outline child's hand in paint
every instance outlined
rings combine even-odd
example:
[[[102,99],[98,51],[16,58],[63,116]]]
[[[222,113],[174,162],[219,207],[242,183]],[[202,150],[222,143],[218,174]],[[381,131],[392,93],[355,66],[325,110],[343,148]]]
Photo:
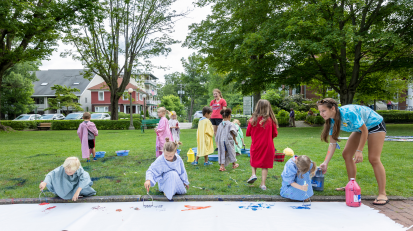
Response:
[[[148,192],[149,192],[149,190],[151,186],[150,180],[147,180],[144,184],[145,187]]]
[[[47,183],[45,182],[41,182],[39,186],[40,190],[40,191],[44,190],[44,189],[47,185]]]

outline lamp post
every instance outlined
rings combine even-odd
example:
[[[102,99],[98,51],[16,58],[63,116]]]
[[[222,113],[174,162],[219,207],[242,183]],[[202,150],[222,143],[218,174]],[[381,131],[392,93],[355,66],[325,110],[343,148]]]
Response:
[[[143,117],[144,116],[143,118],[145,121],[146,117],[146,99],[147,95],[145,94],[142,95],[144,102],[144,113]]]
[[[134,126],[133,125],[132,107],[132,97],[133,89],[131,88],[129,88],[128,91],[130,95],[130,125],[129,130],[135,130]]]

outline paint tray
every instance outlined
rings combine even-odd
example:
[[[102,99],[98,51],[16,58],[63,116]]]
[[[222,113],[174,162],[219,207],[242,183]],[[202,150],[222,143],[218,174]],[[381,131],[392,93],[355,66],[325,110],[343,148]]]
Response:
[[[285,154],[283,153],[275,153],[274,161],[279,162],[284,162],[284,160]]]
[[[241,150],[241,154],[250,154],[250,149],[244,149],[246,148],[242,149]]]
[[[128,154],[130,150],[122,150],[120,151],[116,151],[118,157],[119,156],[128,156]]]
[[[209,162],[210,161],[216,161],[214,162],[218,161],[218,155],[208,155]]]
[[[106,152],[102,151],[98,152],[96,152],[96,158],[103,158],[104,157]]]

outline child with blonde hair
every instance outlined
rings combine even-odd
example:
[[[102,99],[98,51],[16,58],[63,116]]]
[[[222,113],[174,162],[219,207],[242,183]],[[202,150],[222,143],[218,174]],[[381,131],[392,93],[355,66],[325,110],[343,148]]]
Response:
[[[274,158],[275,154],[275,150],[273,140],[278,134],[277,128],[278,124],[270,104],[269,101],[261,99],[257,102],[256,108],[251,118],[248,123],[247,131],[246,132],[246,136],[251,136],[252,143],[250,149],[250,162],[252,169],[252,176],[246,182],[252,184],[257,180],[256,173],[257,168],[262,168],[262,181],[260,187],[263,191],[267,189],[265,183],[269,168],[273,168]]]
[[[213,143],[214,130],[211,122],[209,119],[214,111],[209,107],[207,106],[202,109],[203,116],[199,121],[198,125],[197,134],[197,148],[198,154],[197,152],[196,160],[192,162],[192,165],[198,165],[198,161],[200,157],[204,157],[204,166],[208,166],[213,164],[208,160],[208,155],[214,152]]]
[[[238,143],[239,144],[235,145],[235,151],[237,156],[240,155],[241,155],[241,150],[243,146],[245,146],[244,140],[243,137],[244,137],[243,132],[240,126],[241,124],[239,120],[238,119],[234,119],[233,122],[236,128],[237,132],[236,140]]]
[[[169,125],[171,132],[173,140],[177,142],[180,140],[180,134],[179,121],[177,119],[177,115],[175,111],[171,111],[170,115],[169,124]]]
[[[216,135],[216,143],[218,147],[218,161],[220,165],[219,171],[226,171],[225,167],[230,163],[233,164],[232,168],[234,169],[240,166],[235,162],[237,161],[236,156],[234,144],[239,145],[236,139],[237,131],[234,124],[230,122],[231,118],[231,109],[227,108],[220,111],[221,116],[222,115],[223,119],[222,123],[219,124]]]
[[[312,186],[309,187],[307,183],[311,183],[311,179],[314,175],[316,170],[316,165],[309,157],[305,155],[295,156],[288,160],[281,175],[282,177],[282,186],[280,192],[280,196],[294,200],[305,200],[313,195],[313,191]]]
[[[158,125],[155,129],[156,135],[156,157],[158,157],[162,155],[166,138],[168,138],[172,141],[174,141],[170,130],[169,123],[165,116],[165,115],[170,112],[168,111],[163,107],[159,107],[157,111],[159,119],[160,118],[161,118]]]
[[[95,137],[98,136],[98,131],[95,124],[94,123],[90,121],[91,117],[91,115],[89,112],[85,112],[83,115],[84,122],[80,124],[77,133],[81,141],[81,143],[82,157],[87,159],[87,162],[90,162],[90,154],[93,154],[94,159],[92,160],[96,161],[95,141]]]
[[[57,195],[61,198],[67,200],[71,199],[75,201],[81,196],[91,196],[96,195],[96,191],[91,187],[93,184],[90,177],[89,173],[85,171],[81,166],[79,159],[76,157],[68,157],[63,164],[47,174],[45,179],[39,186],[41,192],[46,186],[49,191]]]
[[[179,142],[171,142],[168,137],[164,140],[166,141],[163,147],[163,154],[153,162],[149,168],[146,173],[146,180],[144,186],[149,193],[149,188],[155,186],[158,182],[159,191],[163,192],[166,197],[171,201],[175,194],[185,194],[189,187],[189,183],[187,173],[185,168],[184,163],[180,156],[176,152],[179,145],[183,144]]]

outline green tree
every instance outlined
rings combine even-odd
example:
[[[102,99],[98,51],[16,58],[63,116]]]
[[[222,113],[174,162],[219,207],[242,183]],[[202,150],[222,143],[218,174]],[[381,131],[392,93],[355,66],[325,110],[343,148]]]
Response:
[[[168,95],[162,97],[160,107],[165,107],[167,110],[176,112],[178,116],[182,116],[185,112],[184,109],[184,105],[180,103],[180,98],[174,95]]]
[[[351,104],[359,86],[365,81],[379,87],[380,82],[373,78],[373,73],[395,70],[411,65],[412,60],[413,34],[413,2],[409,0],[370,0],[366,1],[350,0],[316,0],[314,1],[294,1],[294,4],[288,5],[279,12],[277,17],[273,17],[271,34],[278,37],[273,43],[282,45],[278,47],[283,55],[283,64],[276,78],[288,83],[307,82],[314,79],[328,85],[340,95],[341,105]]]
[[[180,89],[180,77],[182,73],[176,72],[171,74],[167,74],[163,77],[165,78],[165,83],[158,87],[158,94],[159,98],[161,98],[165,96],[173,95],[178,96],[178,92]]]
[[[36,77],[35,72],[41,64],[41,63],[37,61],[35,62],[27,62],[19,63],[8,69],[5,73],[3,79],[3,85],[0,91],[1,104],[1,114],[8,114],[8,118],[14,118],[18,115],[27,113],[31,111],[35,108],[34,101],[31,97],[34,92],[33,82],[38,80]]]
[[[276,1],[272,0],[246,0],[242,1],[234,0],[200,0],[196,3],[200,8],[210,3],[214,3],[212,10],[212,14],[200,23],[195,23],[190,26],[190,34],[188,35],[184,44],[190,48],[199,49],[200,52],[207,55],[206,62],[213,67],[219,72],[227,74],[225,84],[233,82],[235,88],[241,91],[243,95],[247,95],[254,94],[254,98],[255,104],[261,97],[261,92],[266,90],[274,75],[280,60],[279,55],[275,52],[274,39],[272,38],[275,34],[270,34],[268,28],[263,26],[270,21],[277,9]]]
[[[78,92],[80,92],[80,90],[76,88],[73,88],[65,86],[57,85],[55,85],[50,89],[55,90],[55,94],[56,98],[49,98],[48,100],[50,107],[44,109],[45,111],[48,110],[61,110],[65,109],[66,113],[64,113],[65,115],[69,114],[69,108],[75,111],[82,111],[84,110],[80,107],[81,105],[78,101],[78,97],[73,93]]]
[[[67,35],[63,41],[72,44],[76,47],[76,52],[67,51],[63,55],[72,55],[74,59],[81,60],[88,69],[85,72],[85,77],[90,78],[95,74],[101,76],[107,84],[111,93],[111,120],[118,120],[118,102],[131,78],[132,73],[147,72],[152,66],[148,60],[148,58],[159,55],[165,55],[169,53],[171,49],[167,46],[178,42],[168,35],[172,30],[176,18],[185,15],[185,13],[177,13],[171,10],[171,5],[177,0],[137,0],[133,1],[127,0],[104,0],[98,2],[96,10],[92,11],[82,11],[78,16],[77,26],[71,26],[65,31]],[[118,77],[122,75],[122,83],[118,86]],[[123,55],[125,61],[120,61]]]
[[[40,1],[32,1],[6,0],[0,2],[0,91],[2,88],[3,79],[8,69],[19,63],[40,60],[47,58],[57,47],[57,41],[64,25],[72,24],[79,10],[87,11],[94,7],[95,0],[62,0]],[[0,123],[2,129],[3,127]]]

